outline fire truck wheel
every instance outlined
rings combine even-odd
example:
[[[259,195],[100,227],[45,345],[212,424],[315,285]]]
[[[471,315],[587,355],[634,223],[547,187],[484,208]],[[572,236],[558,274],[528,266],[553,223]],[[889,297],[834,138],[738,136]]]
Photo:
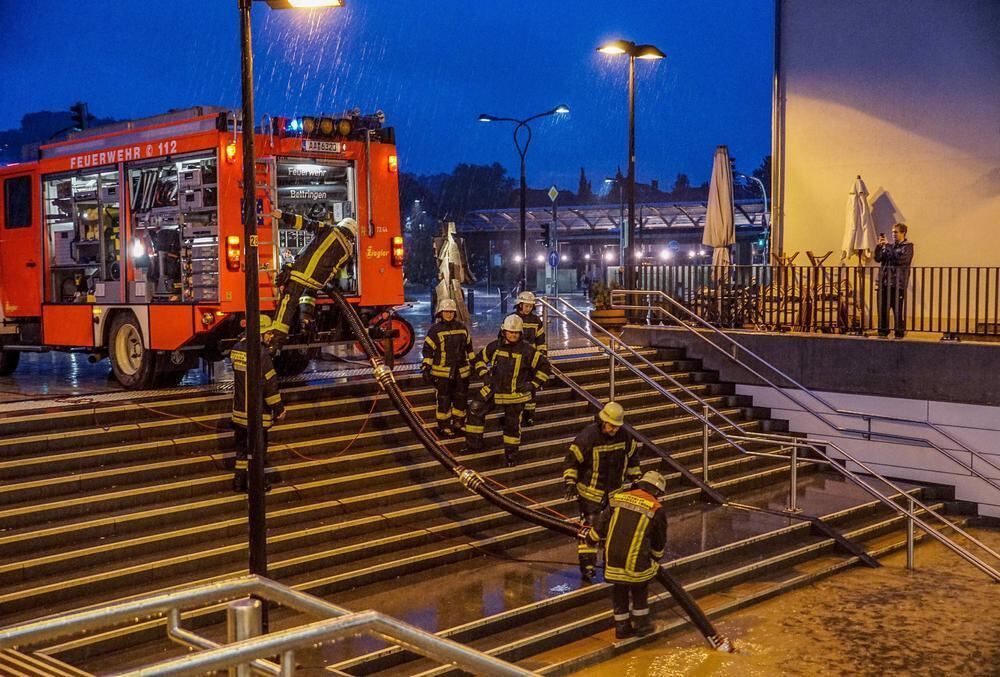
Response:
[[[393,351],[394,359],[399,359],[405,356],[414,346],[416,337],[414,328],[407,320],[397,315],[392,316],[391,321],[387,321],[388,313],[381,313],[376,316],[367,320],[369,326],[377,328],[372,334],[376,344],[381,348],[382,342],[380,330],[385,331],[391,330],[396,332],[393,342]],[[355,343],[356,351],[364,353],[360,343]]]
[[[20,357],[20,351],[0,351],[0,376],[8,376],[14,373],[19,363]]]
[[[154,352],[144,347],[142,331],[136,318],[131,313],[118,313],[112,322],[108,339],[110,361],[115,378],[127,389],[149,388],[153,383],[156,372],[155,366],[156,361]]]
[[[292,376],[300,374],[307,368],[312,357],[312,351],[294,350],[284,350],[275,356],[273,361],[275,370],[279,376]]]

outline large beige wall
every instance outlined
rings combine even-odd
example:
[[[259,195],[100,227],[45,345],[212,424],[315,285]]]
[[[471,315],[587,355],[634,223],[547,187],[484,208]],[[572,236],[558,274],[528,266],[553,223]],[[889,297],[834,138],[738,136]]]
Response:
[[[907,222],[916,248],[915,265],[1000,265],[1000,0],[780,0],[779,57],[783,89],[776,120],[777,199],[785,251],[840,251],[848,194],[855,176],[861,174],[868,186],[877,230],[887,233],[895,219]]]

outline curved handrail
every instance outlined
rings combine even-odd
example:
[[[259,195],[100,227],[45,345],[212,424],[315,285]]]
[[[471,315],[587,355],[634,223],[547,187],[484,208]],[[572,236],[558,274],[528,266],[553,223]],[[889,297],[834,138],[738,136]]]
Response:
[[[831,467],[895,512],[910,519],[930,536],[986,574],[996,582],[1000,582],[1000,571],[917,516],[915,511],[907,510],[872,486],[858,475],[835,461],[818,443],[834,449],[845,458],[900,494],[910,496],[910,500],[927,514],[933,516],[941,525],[951,529],[999,561],[1000,554],[916,498],[911,496],[897,485],[831,441],[827,440],[810,441],[792,436],[743,430],[739,424],[668,374],[618,338],[593,321],[584,313],[562,298],[553,297],[554,302],[565,306],[585,320],[586,328],[575,322],[546,299],[538,299],[545,311],[553,313],[570,327],[579,332],[598,348],[676,405],[711,429],[736,450],[743,454],[755,455],[739,444],[740,441],[769,442],[809,449]],[[621,355],[602,343],[593,333],[595,329],[608,338],[610,342],[615,342],[644,365],[669,381],[696,401],[710,415],[703,415],[651,378]],[[711,420],[712,414],[739,431],[741,435],[729,435]]]
[[[929,427],[983,463],[1000,471],[1000,466],[932,422],[860,411],[840,409],[735,339],[711,324],[661,290],[613,290],[612,295],[612,307],[622,309],[645,310],[656,310],[693,333],[729,359],[742,367],[790,401],[802,407],[805,412],[812,415],[831,428],[840,432],[868,437],[877,436],[881,438],[914,443],[934,449],[1000,492],[1000,483],[984,474],[969,463],[927,438],[847,427],[838,424],[791,394],[742,360],[705,336],[685,321],[659,305],[640,306],[616,303],[614,298],[629,295],[657,296],[665,299],[712,333],[717,334],[744,353],[751,356],[778,376],[825,407],[836,415],[854,417],[869,421],[874,420],[892,421]]]

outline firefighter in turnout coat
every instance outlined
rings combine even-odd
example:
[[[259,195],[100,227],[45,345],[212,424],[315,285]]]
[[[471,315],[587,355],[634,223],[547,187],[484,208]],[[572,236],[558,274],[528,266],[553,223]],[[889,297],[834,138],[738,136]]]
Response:
[[[354,252],[357,233],[357,222],[352,218],[345,219],[336,224],[314,220],[294,213],[285,213],[277,210],[271,215],[280,220],[283,226],[300,230],[304,229],[314,234],[314,238],[297,256],[288,273],[272,328],[275,334],[274,343],[279,347],[286,340],[297,310],[301,311],[301,324],[304,332],[309,332],[312,326],[316,292],[332,281],[349,262]]]
[[[425,382],[435,387],[437,403],[436,416],[437,429],[441,435],[449,437],[462,431],[466,415],[468,384],[472,364],[475,358],[470,334],[465,324],[457,320],[457,303],[451,299],[444,299],[438,305],[436,316],[441,319],[431,326],[425,339],[422,351],[421,371]]]
[[[535,314],[536,297],[531,291],[525,291],[518,294],[516,299],[515,310],[511,315],[521,319],[523,327],[522,339],[530,345],[547,357],[547,342],[544,326],[542,319]],[[536,408],[535,393],[532,393],[531,399],[525,403],[522,418],[523,425],[530,426],[534,424],[534,415]]]
[[[247,491],[248,447],[247,389],[249,377],[261,380],[264,394],[264,407],[262,413],[262,423],[264,431],[265,470],[266,486],[280,481],[277,472],[267,467],[266,454],[268,443],[268,431],[274,422],[282,420],[285,416],[285,408],[283,403],[271,357],[272,344],[270,332],[272,323],[269,316],[260,315],[260,331],[262,339],[260,374],[251,376],[247,372],[247,339],[245,334],[230,352],[234,376],[234,392],[231,419],[236,447],[235,470],[232,489],[239,492]]]
[[[492,342],[481,351],[474,364],[475,372],[483,378],[484,383],[470,409],[466,432],[469,449],[474,451],[482,448],[486,416],[496,405],[503,409],[503,436],[506,464],[514,467],[520,442],[520,418],[524,406],[533,393],[549,379],[549,366],[545,355],[522,340],[523,323],[517,315],[509,315],[502,323],[502,338]]]
[[[610,499],[608,507],[601,513],[589,538],[604,539],[605,567],[605,581],[612,584],[612,597],[616,639],[624,639],[636,633],[644,635],[651,631],[648,602],[648,583],[657,573],[666,548],[667,522],[665,513],[657,497],[665,490],[666,480],[658,471],[646,472],[634,488],[614,494]]]
[[[584,428],[571,443],[565,457],[563,477],[565,490],[564,497],[568,500],[577,497],[582,521],[586,524],[593,525],[608,503],[609,497],[619,490],[627,483],[632,483],[641,476],[638,445],[635,439],[622,428],[624,421],[624,410],[617,402],[610,402],[598,413],[598,420]],[[597,561],[597,545],[585,540],[578,543],[578,556],[582,578],[589,583],[593,578]]]

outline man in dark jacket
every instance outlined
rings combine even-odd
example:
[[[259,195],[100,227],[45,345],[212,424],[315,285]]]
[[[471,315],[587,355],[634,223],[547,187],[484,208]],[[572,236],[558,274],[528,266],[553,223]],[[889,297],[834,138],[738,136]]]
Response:
[[[465,324],[457,320],[457,303],[451,299],[444,299],[438,305],[436,316],[441,319],[431,326],[425,339],[422,351],[421,371],[425,382],[435,387],[437,404],[436,421],[439,434],[449,437],[462,432],[466,415],[468,384],[472,363],[475,358],[470,334]]]
[[[590,536],[592,540],[596,537],[604,540],[605,564],[605,581],[612,583],[612,596],[616,638],[623,639],[635,634],[645,635],[651,631],[648,602],[648,583],[657,573],[666,547],[667,531],[666,515],[657,497],[665,490],[666,480],[658,471],[649,471],[643,475],[635,488],[612,495],[608,506],[601,514]]]
[[[264,408],[262,412],[262,423],[264,435],[265,473],[267,487],[279,480],[277,472],[270,469],[267,462],[268,431],[274,422],[281,421],[285,416],[285,409],[281,396],[270,352],[272,348],[268,334],[271,330],[271,318],[265,315],[260,315],[260,331],[263,343],[261,353],[260,374],[254,376],[247,373],[247,339],[245,334],[230,352],[234,376],[234,392],[231,419],[234,434],[236,449],[235,472],[233,482],[234,491],[243,492],[247,491],[248,448],[247,387],[249,378],[258,378],[262,383],[264,394]]]
[[[902,223],[897,223],[892,228],[893,244],[888,244],[884,235],[880,235],[874,254],[875,260],[880,263],[878,336],[887,337],[889,332],[889,312],[894,316],[894,334],[896,338],[903,338],[905,334],[905,298],[910,270],[914,254],[913,244],[907,240],[907,225]]]
[[[302,310],[301,322],[304,331],[309,331],[312,319],[311,311],[315,305],[315,293],[332,281],[347,264],[354,254],[358,223],[353,219],[345,219],[336,224],[314,220],[297,214],[276,210],[271,216],[279,219],[286,228],[304,229],[314,234],[313,239],[297,256],[287,276],[272,328],[275,335],[273,341],[279,348],[286,340],[297,310]]]
[[[641,472],[638,451],[638,444],[634,438],[622,429],[625,414],[621,404],[610,402],[598,413],[598,420],[584,428],[570,445],[564,460],[564,497],[568,500],[577,497],[582,521],[591,526],[608,503],[609,496],[620,490],[625,483],[639,479]],[[589,582],[593,579],[597,562],[597,549],[596,544],[581,540],[578,544],[578,555],[581,574],[584,580]]]
[[[540,352],[547,357],[547,342],[544,325],[541,318],[535,314],[536,297],[531,291],[524,291],[517,295],[514,313],[510,314],[520,318],[523,326],[522,340],[534,347],[536,351]],[[522,420],[523,425],[530,426],[534,424],[534,414],[536,410],[535,392],[524,405]]]
[[[523,323],[517,315],[510,315],[503,320],[502,331],[503,338],[493,341],[481,351],[474,364],[477,374],[483,378],[484,384],[470,408],[466,432],[469,449],[475,451],[482,448],[486,416],[496,406],[502,407],[504,413],[503,436],[506,464],[510,467],[515,465],[520,442],[520,420],[524,404],[530,399],[532,394],[549,378],[549,366],[545,355],[522,340]]]

